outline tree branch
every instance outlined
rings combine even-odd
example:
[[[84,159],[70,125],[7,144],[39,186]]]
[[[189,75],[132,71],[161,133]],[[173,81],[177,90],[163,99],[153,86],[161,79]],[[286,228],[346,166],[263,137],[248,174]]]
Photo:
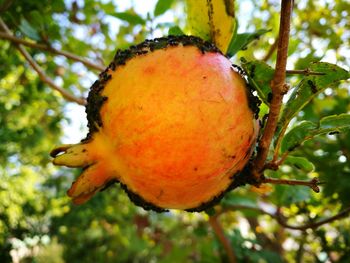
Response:
[[[272,97],[267,123],[263,134],[259,143],[257,156],[254,161],[253,172],[254,177],[260,179],[267,158],[270,145],[276,129],[283,97],[287,90],[286,89],[285,80],[289,37],[291,16],[292,10],[292,0],[282,0],[279,35],[278,40],[277,59],[274,77],[271,83]]]
[[[275,39],[274,43],[271,45],[267,53],[262,59],[262,61],[267,62],[273,54],[276,49],[278,45],[278,39]]]
[[[218,213],[215,215],[218,216],[228,211],[243,210],[243,209],[252,210],[258,212],[258,213],[267,215],[275,219],[276,219],[277,223],[283,227],[289,229],[304,231],[308,229],[315,229],[323,225],[340,219],[346,217],[349,213],[350,215],[350,206],[341,211],[335,215],[331,217],[323,219],[317,222],[301,225],[299,226],[291,225],[287,223],[287,219],[281,212],[279,208],[273,213],[267,211],[259,207],[256,207],[244,205],[232,205],[226,207]]]
[[[278,241],[271,238],[262,231],[258,231],[259,227],[260,229],[261,227],[258,221],[257,217],[247,217],[246,215],[246,220],[247,220],[249,224],[251,229],[254,233],[260,244],[266,249],[270,249],[280,255],[283,255],[284,251],[281,242]]]
[[[223,246],[225,250],[228,257],[228,262],[233,263],[237,262],[236,257],[234,253],[233,249],[230,243],[230,242],[225,235],[223,229],[218,220],[218,216],[217,214],[213,216],[210,216],[209,219],[209,223],[213,229],[217,237]]]
[[[285,220],[283,216],[279,210],[277,210],[276,215],[275,217],[279,224],[284,227],[287,228],[291,229],[304,231],[308,229],[315,229],[322,225],[332,222],[345,217],[350,213],[350,207],[348,207],[343,210],[339,212],[339,213],[333,216],[319,221],[314,223],[311,223],[299,226],[289,225]]]
[[[20,38],[18,38],[11,34],[3,32],[0,32],[0,38],[5,39],[17,44],[21,44],[29,47],[43,50],[48,51],[55,54],[64,56],[75,61],[81,62],[82,63],[86,66],[100,71],[102,71],[106,68],[102,65],[96,64],[90,61],[73,54],[66,51],[61,51],[47,45],[28,41]]]
[[[64,89],[55,84],[53,80],[45,74],[41,67],[37,64],[31,56],[25,49],[21,44],[15,44],[16,47],[19,51],[25,58],[32,67],[38,74],[41,80],[46,83],[53,89],[57,91],[66,99],[70,101],[75,102],[81,105],[86,105],[86,100],[83,98],[78,98],[73,95]],[[4,32],[5,31],[8,34],[12,35],[12,33],[3,20],[0,17],[0,26]]]

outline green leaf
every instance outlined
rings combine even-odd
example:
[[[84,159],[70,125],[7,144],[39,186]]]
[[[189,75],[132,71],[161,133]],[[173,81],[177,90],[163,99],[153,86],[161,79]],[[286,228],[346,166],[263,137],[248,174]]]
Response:
[[[290,151],[294,150],[296,147],[300,145],[303,141],[307,140],[313,130],[317,129],[318,125],[314,123],[309,121],[302,121],[288,132],[284,137],[282,141],[281,148],[281,152]]]
[[[212,207],[207,209],[206,208],[205,212],[208,216],[212,216],[215,215],[215,209]]]
[[[241,59],[242,62],[241,65],[245,72],[247,73],[249,82],[258,93],[259,97],[265,104],[269,105],[269,99],[271,92],[270,83],[273,78],[274,74],[274,69],[264,62],[260,61],[252,61],[246,62],[244,58]]]
[[[284,137],[282,141],[281,148],[282,153],[286,151],[292,151],[306,140],[310,139],[318,135],[330,133],[338,133],[350,129],[350,114],[341,114],[339,115],[334,115],[325,117],[321,119],[319,124],[314,123],[309,121],[305,121],[301,122],[289,131]]]
[[[349,129],[350,127],[350,114],[341,114],[339,115],[334,115],[325,117],[321,119],[320,124],[320,129],[324,130],[324,133],[341,132],[342,132]]]
[[[247,206],[251,207],[258,208],[257,204],[255,199],[247,196],[243,196],[238,194],[233,193],[229,193],[222,201],[222,204],[225,205],[240,205]]]
[[[296,186],[292,187],[283,185],[276,185],[275,187],[275,191],[273,192],[273,196],[276,197],[275,201],[278,206],[289,206],[293,204],[309,200],[311,196],[311,192],[312,192],[308,187],[302,186]]]
[[[184,35],[184,34],[180,27],[176,26],[174,26],[170,28],[168,32],[169,35]]]
[[[324,73],[324,75],[317,75],[309,76],[303,79],[295,89],[291,96],[287,102],[282,113],[278,126],[279,128],[287,126],[291,119],[301,110],[314,98],[321,92],[327,88],[333,86],[341,80],[345,80],[349,78],[349,73],[345,70],[333,64],[322,62],[318,62],[309,64],[309,68],[311,71]]]
[[[113,16],[125,21],[132,25],[138,25],[136,24],[144,25],[146,22],[142,17],[136,14],[133,14],[129,12],[119,12],[117,13],[113,13]]]
[[[19,27],[22,32],[30,38],[34,40],[39,41],[41,39],[39,35],[39,34],[36,29],[32,27],[26,19],[22,18]]]
[[[158,0],[158,1],[155,7],[154,12],[154,16],[158,16],[164,14],[169,8],[170,10],[171,5],[173,4],[174,0]]]
[[[306,172],[311,172],[313,171],[315,167],[314,167],[313,163],[310,162],[307,158],[303,157],[298,157],[289,155],[286,159],[284,163],[287,164],[295,166],[297,168]]]
[[[256,252],[259,257],[258,261],[255,262],[260,262],[261,259],[265,259],[267,263],[268,262],[281,263],[285,262],[282,257],[281,255],[276,252],[267,250],[263,250],[261,251],[257,251],[259,252],[254,251],[255,254]]]
[[[245,33],[237,34],[235,38],[233,39],[232,40],[228,48],[227,53],[228,56],[231,57],[236,54],[239,50],[243,50],[246,49],[249,44],[253,41],[258,39],[263,35],[271,30],[264,29],[260,29],[255,32],[249,33]]]
[[[40,31],[44,30],[45,26],[45,17],[41,15],[39,11],[38,10],[34,10],[30,12],[30,20],[33,26],[31,26],[40,30]]]

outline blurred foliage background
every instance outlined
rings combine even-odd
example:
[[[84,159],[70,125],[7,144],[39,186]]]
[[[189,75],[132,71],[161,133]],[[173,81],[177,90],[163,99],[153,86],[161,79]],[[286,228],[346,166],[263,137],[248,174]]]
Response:
[[[41,80],[12,42],[1,35],[0,44],[0,262],[227,262],[227,255],[222,244],[215,235],[209,223],[207,213],[189,213],[174,211],[160,214],[147,211],[133,205],[119,186],[111,187],[82,206],[73,206],[65,193],[78,171],[52,167],[48,153],[59,143],[85,138],[86,131],[82,106],[68,102]],[[240,262],[350,262],[350,221],[348,217],[322,226],[315,230],[291,230],[280,225],[271,214],[281,210],[290,224],[300,225],[331,216],[350,205],[350,132],[318,136],[293,151],[293,156],[304,157],[301,164],[286,163],[277,171],[267,171],[268,176],[301,179],[317,177],[324,182],[321,193],[316,194],[306,187],[275,186],[259,189],[243,187],[228,194],[214,210],[220,213],[220,222]],[[22,1],[0,0],[0,15],[15,37],[73,53],[102,65],[107,65],[112,59],[116,50],[144,40],[184,30],[186,14],[184,1],[156,0],[109,1],[105,0],[30,0]],[[350,3],[346,0],[295,1],[288,62],[288,69],[305,69],[310,62],[321,61],[333,63],[349,70],[350,56]],[[275,0],[235,0],[236,16],[239,22],[238,33],[253,32],[263,29],[270,30],[231,59],[237,65],[241,56],[248,60],[264,60],[273,67],[277,56],[272,47],[278,34],[280,2]],[[81,63],[39,48],[26,47],[27,51],[54,82],[78,97],[86,95],[99,72]],[[291,127],[302,120],[318,121],[324,116],[350,112],[349,82],[343,82],[335,87],[330,87],[315,97],[291,122]],[[293,88],[300,79],[297,75],[287,79]]]

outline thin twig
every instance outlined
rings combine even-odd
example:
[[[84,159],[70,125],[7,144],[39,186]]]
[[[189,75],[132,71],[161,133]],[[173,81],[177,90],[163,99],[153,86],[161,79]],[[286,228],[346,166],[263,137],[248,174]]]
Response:
[[[311,75],[324,75],[327,73],[319,72],[312,71],[309,69],[305,69],[303,70],[286,70],[286,74],[299,74],[308,76]]]
[[[34,60],[21,44],[16,44],[15,46],[19,51],[25,58],[32,67],[38,74],[41,80],[46,83],[53,89],[57,91],[66,99],[70,101],[75,102],[81,105],[86,105],[86,100],[83,98],[78,98],[73,95],[64,89],[55,84],[53,80],[49,77],[47,76],[43,70]],[[12,33],[3,20],[0,17],[0,27],[7,33],[11,35],[12,35]]]
[[[225,250],[228,257],[228,262],[233,263],[237,262],[236,257],[234,253],[233,249],[230,243],[230,242],[225,235],[223,229],[218,220],[218,216],[216,215],[209,217],[209,223],[213,229],[217,237],[223,246]]]
[[[86,66],[100,71],[102,71],[106,68],[102,65],[96,64],[90,61],[80,57],[76,55],[66,51],[58,50],[54,48],[47,45],[28,41],[14,36],[14,35],[8,33],[2,32],[0,32],[0,38],[5,39],[17,44],[21,44],[29,47],[43,50],[48,51],[55,54],[64,56],[75,61],[81,62],[82,63]]]
[[[287,228],[291,229],[304,231],[308,229],[315,229],[322,225],[338,220],[347,216],[350,212],[350,207],[348,207],[341,211],[337,214],[333,216],[319,221],[314,223],[311,223],[299,226],[296,226],[288,224],[287,223],[284,218],[284,215],[283,217],[278,209],[275,217],[279,224],[284,227]]]
[[[275,163],[279,162],[277,160],[279,156],[280,153],[279,153],[281,146],[283,137],[288,127],[288,125],[284,125],[281,129],[276,140],[275,141],[275,145],[273,157],[270,163]]]
[[[276,220],[282,227],[290,229],[304,231],[308,229],[315,229],[323,225],[343,218],[350,214],[350,206],[341,211],[335,215],[328,218],[323,219],[317,222],[301,225],[299,226],[291,225],[287,223],[287,219],[282,213],[279,208],[273,213],[267,211],[261,208],[244,205],[232,205],[226,207],[218,214],[216,215],[220,215],[226,212],[230,211],[243,210],[243,209],[256,211],[257,213],[268,215]]]
[[[284,152],[279,160],[277,160],[278,156],[278,154],[274,154],[272,161],[266,164],[264,168],[265,169],[271,169],[277,171],[280,165],[282,165],[285,161],[289,154],[289,151],[285,151],[287,152]]]
[[[286,87],[285,82],[287,58],[289,37],[292,8],[292,0],[282,0],[279,35],[278,40],[277,59],[274,77],[271,83],[272,97],[268,118],[264,132],[259,143],[257,156],[254,161],[254,167],[252,174],[258,179],[260,179],[268,154],[271,142],[276,130],[278,120],[284,94],[286,93]]]
[[[262,59],[262,61],[267,62],[273,54],[276,49],[278,45],[278,38],[276,38],[274,42],[270,47],[267,53]]]
[[[257,217],[251,217],[247,216],[246,219],[248,222],[252,231],[253,231],[257,239],[262,246],[266,249],[271,250],[279,254],[279,255],[283,255],[284,254],[284,250],[282,246],[282,242],[280,242],[279,238],[277,235],[281,233],[276,233],[277,234],[273,236],[276,238],[272,238],[262,231],[259,231],[260,225]],[[284,228],[279,228],[283,230],[284,232]],[[281,230],[277,231],[281,232]]]
[[[264,178],[262,182],[264,183],[277,184],[296,185],[302,185],[310,187],[314,192],[319,193],[320,191],[319,187],[318,186],[320,183],[318,179],[319,178],[314,178],[308,181],[302,180],[298,180],[282,179],[268,178]]]

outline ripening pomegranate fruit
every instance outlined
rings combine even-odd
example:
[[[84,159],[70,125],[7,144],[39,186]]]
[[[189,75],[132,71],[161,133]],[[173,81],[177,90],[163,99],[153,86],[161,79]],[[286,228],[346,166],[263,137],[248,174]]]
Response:
[[[235,175],[241,171],[249,159],[257,137],[258,123],[252,110],[249,105],[249,93],[245,81],[237,69],[215,46],[198,38],[190,36],[171,36],[143,42],[124,51],[118,51],[113,61],[91,88],[88,98],[87,113],[89,132],[87,138],[74,145],[64,145],[52,150],[53,164],[71,167],[84,167],[83,172],[72,185],[68,192],[74,203],[79,204],[83,203],[112,182],[119,181],[133,201],[147,209],[159,210],[170,208],[192,211],[201,211],[213,200],[217,200],[230,186],[235,179]]]

